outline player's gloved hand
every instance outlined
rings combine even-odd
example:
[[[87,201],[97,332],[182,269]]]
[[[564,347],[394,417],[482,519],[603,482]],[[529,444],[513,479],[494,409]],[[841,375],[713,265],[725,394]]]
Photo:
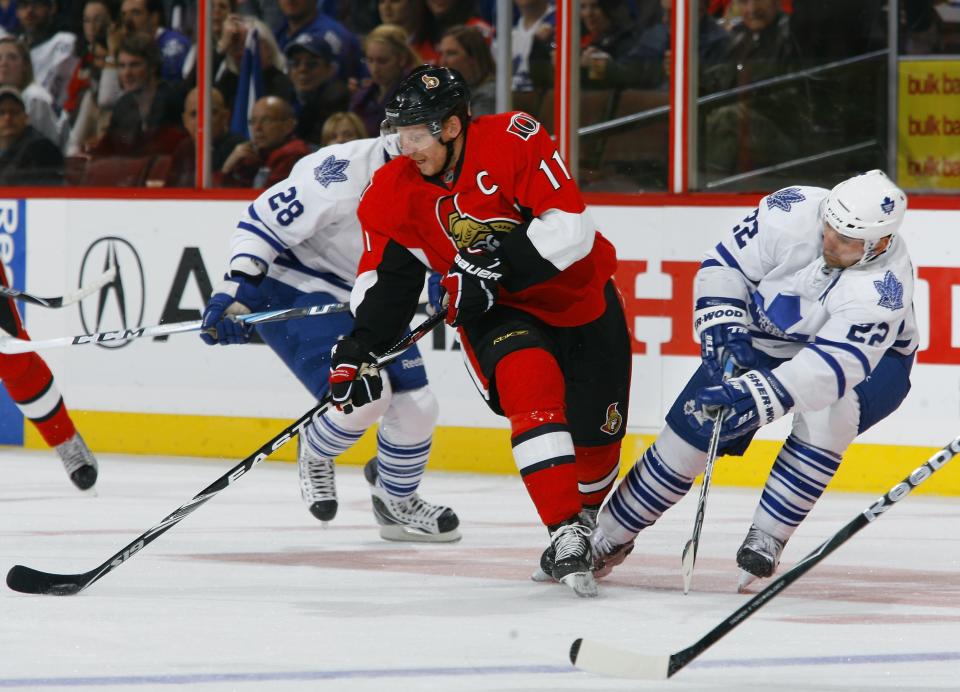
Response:
[[[497,300],[499,288],[498,284],[505,276],[505,268],[502,261],[483,249],[477,248],[464,248],[455,256],[453,264],[448,272],[440,281],[441,286],[446,290],[449,300],[446,322],[455,327],[477,318],[492,308]]]
[[[357,338],[345,337],[336,343],[331,352],[331,369],[329,377],[330,390],[332,403],[345,413],[351,413],[353,408],[362,406],[380,398],[382,394],[383,385],[379,369],[375,366],[376,358]]]
[[[721,441],[731,440],[778,419],[790,411],[795,402],[782,384],[768,368],[758,368],[718,385],[701,388],[695,393],[694,410],[686,419],[700,433],[707,436],[712,432],[712,423],[718,408],[724,408],[720,437]]]
[[[427,282],[427,303],[425,307],[428,316],[432,316],[448,306],[449,298],[441,283],[442,276],[437,272],[431,272],[428,277]]]
[[[252,326],[225,318],[229,315],[238,315],[249,314],[258,297],[259,289],[250,278],[242,274],[226,275],[224,282],[216,288],[203,313],[200,337],[207,345],[247,343],[251,339]]]
[[[701,341],[701,359],[713,381],[721,382],[724,362],[729,358],[733,360],[736,372],[742,372],[758,366],[757,355],[752,345],[752,339],[746,327],[748,322],[746,307],[742,301],[729,298],[701,298],[697,301],[694,319],[695,327]]]

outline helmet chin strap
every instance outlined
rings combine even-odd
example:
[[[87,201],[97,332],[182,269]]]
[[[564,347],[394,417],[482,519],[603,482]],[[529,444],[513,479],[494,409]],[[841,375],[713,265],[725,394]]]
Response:
[[[440,173],[442,176],[448,170],[454,155],[454,146],[456,139],[456,137],[451,140],[444,141],[441,134],[439,142],[444,145],[446,152],[445,158]]]

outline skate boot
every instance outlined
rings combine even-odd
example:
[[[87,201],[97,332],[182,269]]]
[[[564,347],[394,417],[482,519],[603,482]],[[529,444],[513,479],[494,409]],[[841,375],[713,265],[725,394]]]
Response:
[[[302,498],[306,503],[311,514],[325,524],[330,521],[337,515],[338,503],[336,491],[334,463],[332,459],[318,455],[298,437],[298,467]]]
[[[79,433],[75,433],[70,439],[54,447],[60,457],[70,479],[77,488],[84,491],[91,489],[94,485],[98,476],[98,466],[97,461]]]
[[[753,525],[749,529],[745,539],[738,551],[736,557],[738,565],[741,569],[737,592],[743,592],[747,586],[758,578],[770,577],[778,565],[786,542],[770,535]]]
[[[555,580],[552,574],[555,558],[555,549],[552,543],[542,553],[538,569],[531,575],[531,579],[536,582],[551,582]],[[585,507],[579,512],[580,522],[592,531],[596,528],[596,522],[599,511],[599,507]]]
[[[555,580],[564,584],[573,590],[580,597],[593,597],[599,594],[592,570],[592,558],[589,539],[592,530],[577,516],[567,520],[559,525],[551,533],[551,544],[553,556],[552,565],[544,564],[550,551],[545,551],[544,556],[541,560],[541,567],[552,567],[550,573]]]
[[[416,542],[452,542],[460,539],[461,535],[458,529],[459,519],[451,508],[426,502],[416,492],[406,498],[399,498],[392,495],[381,485],[378,477],[377,458],[373,457],[364,467],[364,475],[371,487],[373,511],[376,520],[380,527],[380,536],[386,540]]]
[[[615,544],[610,541],[600,528],[596,528],[591,536],[591,545],[595,578],[601,578],[609,575],[613,568],[622,563],[634,548],[634,540],[621,544]]]

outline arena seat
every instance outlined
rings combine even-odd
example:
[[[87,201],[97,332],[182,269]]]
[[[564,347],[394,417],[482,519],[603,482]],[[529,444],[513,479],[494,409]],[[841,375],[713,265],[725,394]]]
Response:
[[[90,187],[143,187],[149,165],[153,157],[118,157],[92,158],[87,165],[83,185]]]

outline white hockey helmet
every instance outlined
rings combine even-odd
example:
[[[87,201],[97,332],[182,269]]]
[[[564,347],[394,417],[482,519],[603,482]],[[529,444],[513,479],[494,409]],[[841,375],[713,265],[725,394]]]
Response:
[[[833,188],[826,199],[822,209],[824,219],[838,232],[846,236],[864,240],[866,245],[895,233],[902,223],[907,207],[906,194],[878,168],[841,182]]]

